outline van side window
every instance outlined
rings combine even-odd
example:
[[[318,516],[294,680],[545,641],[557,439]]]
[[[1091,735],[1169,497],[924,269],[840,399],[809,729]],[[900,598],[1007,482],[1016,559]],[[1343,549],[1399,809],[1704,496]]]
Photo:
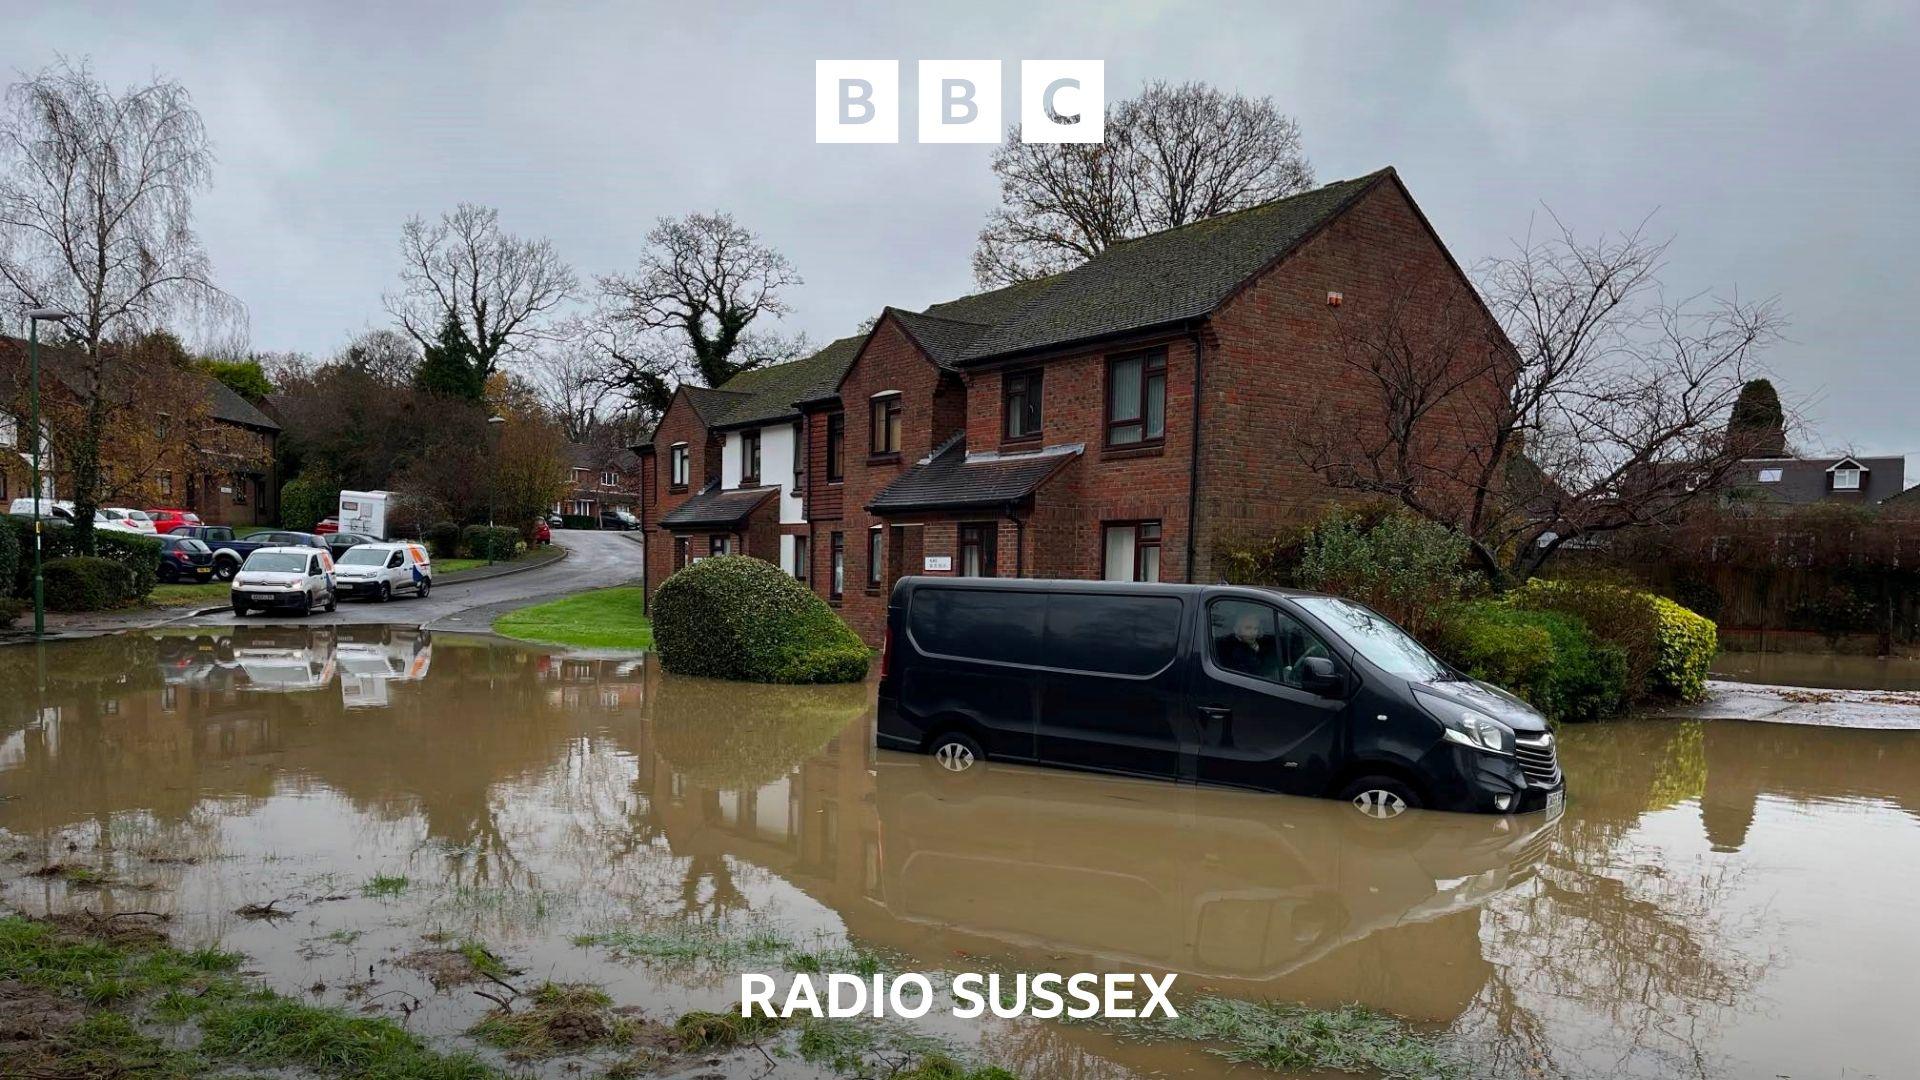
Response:
[[[1294,619],[1265,604],[1251,601],[1223,600],[1214,602],[1208,611],[1213,663],[1226,670],[1299,689],[1303,683],[1303,661],[1310,656],[1327,657],[1331,655],[1324,645]]]
[[[924,587],[913,592],[907,627],[917,647],[923,652],[1004,663],[1033,663],[1041,657],[1040,647],[1047,596],[1040,593]]]
[[[1039,663],[1052,667],[1114,675],[1147,676],[1163,670],[1174,661],[1183,603],[1177,598],[1076,594],[1053,594],[1048,599],[1046,615],[1046,646]]]
[[[317,556],[309,559],[308,572],[311,575],[321,574],[320,561]]]
[[[396,550],[390,557],[387,564],[389,568],[398,568],[402,565],[403,559],[402,554]]]

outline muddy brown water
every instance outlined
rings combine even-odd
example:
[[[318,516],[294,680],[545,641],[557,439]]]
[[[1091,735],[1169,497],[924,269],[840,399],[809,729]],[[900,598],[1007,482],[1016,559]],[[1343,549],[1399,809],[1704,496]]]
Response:
[[[1920,659],[1908,657],[1879,657],[1837,654],[1726,652],[1716,658],[1712,668],[1714,677],[1742,682],[1825,689],[1844,689],[1910,691],[1920,690]]]
[[[1562,732],[1570,802],[1559,820],[1417,814],[1382,828],[1335,803],[1008,767],[957,778],[870,745],[871,687],[775,688],[674,679],[645,659],[589,659],[485,639],[378,628],[262,628],[217,635],[124,636],[0,652],[0,900],[24,912],[151,910],[172,913],[177,936],[238,949],[282,992],[387,1012],[451,1049],[491,1003],[406,961],[430,934],[481,941],[520,972],[513,981],[586,980],[658,1017],[731,1002],[740,970],[778,970],[777,959],[625,958],[575,937],[612,930],[719,926],[821,948],[851,941],[919,970],[1176,972],[1178,991],[1334,1005],[1353,1000],[1407,1017],[1474,1054],[1481,1076],[1903,1076],[1914,1061],[1907,991],[1920,959],[1913,923],[1920,865],[1920,734],[1635,719]],[[1027,1076],[1223,1075],[1230,1066],[1198,1045],[1136,1043],[1084,1025],[948,1022],[933,1030]],[[104,888],[29,873],[50,863],[81,864],[108,877]],[[272,899],[290,918],[250,921],[234,910]],[[365,895],[376,874],[408,879],[398,895]],[[759,1056],[729,1058],[731,1076],[765,1072]]]

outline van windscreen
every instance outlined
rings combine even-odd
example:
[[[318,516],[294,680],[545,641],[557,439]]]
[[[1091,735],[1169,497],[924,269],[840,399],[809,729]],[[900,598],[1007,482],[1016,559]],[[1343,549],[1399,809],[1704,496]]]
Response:
[[[927,653],[998,662],[1031,664],[1042,663],[1040,651],[1046,594],[1009,591],[937,587],[921,587],[912,594],[907,628],[918,649]]]
[[[1116,675],[1145,676],[1161,671],[1174,661],[1183,603],[1175,597],[1061,593],[1048,596],[1044,656],[1036,662],[1049,667]]]

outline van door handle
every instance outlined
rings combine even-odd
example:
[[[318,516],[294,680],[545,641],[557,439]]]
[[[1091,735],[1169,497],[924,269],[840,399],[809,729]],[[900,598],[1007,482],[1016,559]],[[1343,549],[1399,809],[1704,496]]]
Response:
[[[1215,706],[1199,706],[1196,711],[1206,720],[1218,722],[1223,722],[1231,718],[1232,712],[1231,708]]]

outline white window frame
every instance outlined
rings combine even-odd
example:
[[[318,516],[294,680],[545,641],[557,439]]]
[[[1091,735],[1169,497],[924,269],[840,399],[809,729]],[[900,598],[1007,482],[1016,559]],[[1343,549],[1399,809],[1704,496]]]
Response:
[[[1857,491],[1861,488],[1862,470],[1858,468],[1835,468],[1833,475],[1833,486],[1834,490]]]
[[[669,449],[670,471],[670,486],[677,488],[689,487],[690,456],[686,442],[672,444]]]
[[[1763,468],[1758,471],[1758,483],[1768,484],[1781,482],[1783,475],[1783,468]]]

